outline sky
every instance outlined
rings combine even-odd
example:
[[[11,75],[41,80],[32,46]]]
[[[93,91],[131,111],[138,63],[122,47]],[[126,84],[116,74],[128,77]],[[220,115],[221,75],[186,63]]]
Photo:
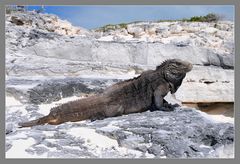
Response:
[[[127,23],[135,21],[145,21],[168,20],[174,20],[178,19],[189,18],[193,16],[203,16],[209,13],[214,13],[223,16],[225,20],[234,20],[234,5],[82,5],[80,6],[45,6],[44,5],[45,9],[44,13],[48,13],[57,15],[62,19],[67,20],[73,24],[73,25],[83,27],[88,29],[92,29],[103,26],[107,24],[112,24]],[[41,8],[39,6],[28,6],[28,10],[32,10]]]

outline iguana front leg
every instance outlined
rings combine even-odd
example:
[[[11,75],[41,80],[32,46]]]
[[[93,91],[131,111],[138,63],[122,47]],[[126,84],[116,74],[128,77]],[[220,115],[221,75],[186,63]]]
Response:
[[[158,110],[167,111],[171,111],[174,110],[170,107],[172,107],[164,98],[170,90],[169,84],[163,84],[159,86],[154,92],[154,111],[155,109]]]

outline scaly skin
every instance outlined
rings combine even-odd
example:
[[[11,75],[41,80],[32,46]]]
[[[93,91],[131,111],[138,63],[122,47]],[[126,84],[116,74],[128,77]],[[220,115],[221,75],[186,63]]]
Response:
[[[89,119],[95,120],[96,119],[102,119],[108,117],[113,117],[131,113],[142,112],[152,108],[159,110],[163,109],[164,105],[166,102],[164,99],[168,92],[175,93],[181,84],[187,72],[191,71],[192,67],[191,63],[177,59],[171,59],[164,62],[154,70],[144,72],[139,76],[133,79],[132,79],[117,83],[112,86],[108,88],[101,94],[96,95],[86,98],[66,103],[61,105],[57,107],[52,108],[49,115],[43,117],[29,122],[19,123],[19,127],[29,127],[37,125],[47,124],[57,125],[68,121],[73,122]]]

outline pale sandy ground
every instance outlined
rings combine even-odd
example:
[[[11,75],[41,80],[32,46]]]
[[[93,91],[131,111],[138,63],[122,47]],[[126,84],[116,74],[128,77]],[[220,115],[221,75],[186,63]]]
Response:
[[[75,137],[79,137],[85,141],[85,146],[87,146],[91,152],[97,155],[103,150],[108,150],[113,147],[121,153],[121,155],[133,154],[137,158],[141,156],[141,152],[139,151],[128,149],[123,147],[119,147],[117,141],[108,137],[95,132],[96,130],[85,127],[74,127],[69,129],[63,130],[67,133]],[[6,138],[7,139],[12,141],[12,146],[6,153],[6,158],[48,158],[46,153],[39,155],[31,155],[24,150],[37,143],[35,141],[33,138],[29,138],[26,134],[30,133],[30,128],[26,128],[24,129],[17,129],[17,134]],[[13,112],[17,110],[21,110],[23,116],[28,114],[23,105],[17,100],[13,97],[7,96],[6,99],[6,105],[7,109],[6,114],[9,112]],[[52,107],[69,101],[73,101],[82,98],[80,97],[72,96],[74,97],[64,98],[59,101],[48,104],[43,104],[39,106],[39,111],[37,112],[47,115]],[[217,122],[225,122],[234,123],[234,118],[228,117],[221,115],[210,115],[206,113],[199,111],[203,116]],[[222,158],[233,158],[233,154],[231,151],[232,146],[229,149],[225,147],[220,147],[218,151]],[[146,158],[153,158],[154,156],[150,154],[146,154]],[[53,135],[51,131],[45,131],[46,135]],[[19,108],[10,108],[11,111],[8,110],[10,106],[15,106]],[[107,128],[118,128],[113,126],[112,126]],[[82,124],[86,121],[81,121]],[[66,124],[72,124],[71,122]],[[54,140],[56,139],[51,139]]]

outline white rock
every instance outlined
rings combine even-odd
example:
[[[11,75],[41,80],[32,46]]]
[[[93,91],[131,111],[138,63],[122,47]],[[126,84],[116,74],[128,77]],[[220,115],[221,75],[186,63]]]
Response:
[[[226,70],[234,67],[234,41],[233,34],[234,24],[230,22],[206,23],[192,22],[149,22],[131,23],[127,25],[127,29],[123,28],[114,30],[107,32],[88,31],[81,28],[72,26],[69,22],[61,20],[57,17],[52,15],[31,13],[33,14],[6,15],[6,72],[7,76],[77,76],[97,74],[98,75],[124,75],[136,72],[140,73],[142,70],[153,69],[166,59],[177,58],[188,61],[195,65],[204,66],[194,70],[187,77],[191,75],[194,82],[184,83],[176,96],[183,101],[233,101],[233,82],[224,82],[234,78],[233,70]],[[15,16],[23,21],[24,25],[18,26],[9,21]],[[206,65],[211,65],[211,67],[206,67]],[[227,68],[225,71],[221,67]]]
[[[234,100],[234,70],[227,70],[219,68],[209,67],[196,67],[190,72],[189,72],[185,78],[183,83],[176,93],[176,98],[182,101],[183,102],[205,102],[203,103],[210,102],[233,102]]]
[[[136,26],[128,25],[127,28],[128,33],[132,35],[137,38],[144,34],[145,33],[143,28]]]
[[[180,25],[174,24],[176,25],[171,25],[169,29],[172,34],[176,34],[180,33],[183,29]]]
[[[207,27],[209,28],[206,28],[200,31],[203,31],[209,34],[212,34],[217,32],[218,30],[217,29],[212,27]]]

